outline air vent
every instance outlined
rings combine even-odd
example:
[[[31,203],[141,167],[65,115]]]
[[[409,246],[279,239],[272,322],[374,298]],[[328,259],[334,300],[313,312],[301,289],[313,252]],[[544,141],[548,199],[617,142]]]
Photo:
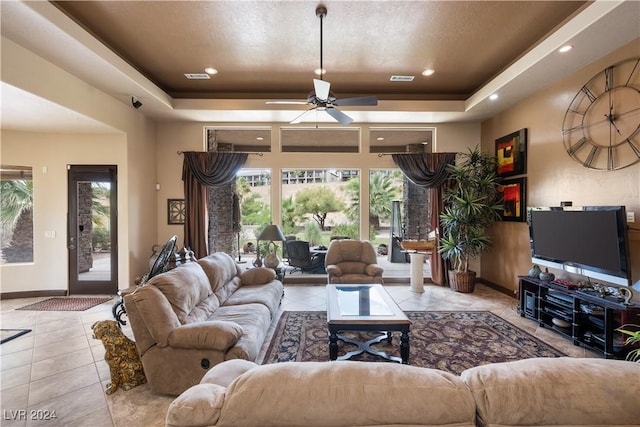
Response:
[[[414,80],[415,76],[406,76],[398,75],[394,75],[390,77],[390,81],[395,82],[410,82]]]
[[[210,78],[209,74],[203,73],[186,73],[184,74],[187,79],[194,80],[199,80],[210,79]]]

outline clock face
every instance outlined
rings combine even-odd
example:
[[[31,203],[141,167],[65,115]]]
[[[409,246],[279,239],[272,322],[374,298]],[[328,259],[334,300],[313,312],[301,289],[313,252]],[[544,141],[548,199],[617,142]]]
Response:
[[[565,114],[562,131],[565,148],[568,154],[585,167],[597,170],[617,170],[640,162],[640,58],[634,58],[608,67],[596,75],[583,86],[573,99]]]

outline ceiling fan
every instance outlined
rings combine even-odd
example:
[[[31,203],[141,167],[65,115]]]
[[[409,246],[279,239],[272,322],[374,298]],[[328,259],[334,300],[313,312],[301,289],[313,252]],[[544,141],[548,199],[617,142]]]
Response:
[[[335,95],[330,91],[330,83],[323,80],[323,19],[327,14],[326,6],[320,5],[316,9],[316,16],[320,18],[320,79],[313,79],[314,91],[309,94],[306,101],[266,101],[266,104],[282,104],[305,105],[312,105],[313,107],[299,115],[290,122],[290,124],[295,124],[299,123],[307,116],[315,111],[325,111],[342,125],[347,125],[351,123],[353,119],[335,107],[342,106],[377,106],[377,98],[374,96],[370,96],[336,99]]]

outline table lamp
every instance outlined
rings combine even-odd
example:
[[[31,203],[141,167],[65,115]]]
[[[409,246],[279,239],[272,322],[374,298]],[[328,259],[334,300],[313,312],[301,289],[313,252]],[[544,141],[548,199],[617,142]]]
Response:
[[[273,268],[277,268],[281,261],[277,255],[277,246],[273,241],[279,241],[283,242],[286,240],[282,232],[278,226],[273,224],[271,224],[266,226],[259,236],[258,239],[258,259],[260,248],[259,241],[269,241],[266,247],[267,252],[263,258],[265,267]]]

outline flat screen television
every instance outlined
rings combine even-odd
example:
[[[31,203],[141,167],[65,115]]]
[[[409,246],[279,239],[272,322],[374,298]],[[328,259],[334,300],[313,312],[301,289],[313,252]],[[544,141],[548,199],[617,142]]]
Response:
[[[587,207],[527,207],[527,217],[529,228],[532,261],[537,264],[581,275],[615,284],[629,286],[631,282],[631,278],[625,206],[589,206]]]

